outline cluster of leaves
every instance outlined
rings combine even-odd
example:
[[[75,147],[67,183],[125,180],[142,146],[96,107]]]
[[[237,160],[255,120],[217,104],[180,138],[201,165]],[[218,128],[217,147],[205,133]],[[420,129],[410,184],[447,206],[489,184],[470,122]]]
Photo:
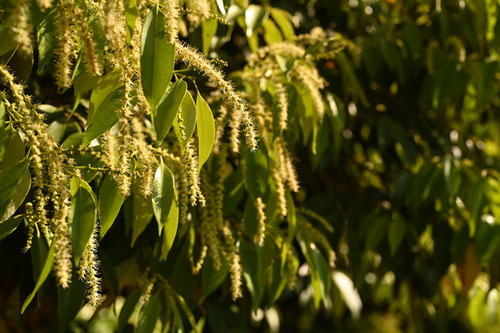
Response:
[[[16,304],[1,323],[14,328],[20,319],[26,327],[37,324],[41,309],[52,309],[58,324],[48,315],[49,326],[76,330],[80,327],[122,330],[136,326],[138,331],[203,329],[207,317],[214,331],[225,325],[250,324],[252,311],[273,306],[287,287],[293,291],[300,265],[305,265],[316,309],[328,301],[335,255],[321,230],[332,231],[330,224],[314,212],[301,207],[303,200],[294,166],[294,149],[304,146],[316,153],[319,129],[331,116],[320,92],[325,83],[315,68],[316,59],[331,57],[344,46],[340,39],[328,37],[325,32],[296,37],[289,13],[279,9],[236,1],[161,1],[154,3],[129,0],[104,2],[61,0],[12,2],[1,13],[4,23],[0,26],[1,96],[0,110],[1,198],[0,204],[2,251],[19,251],[5,262],[5,278],[12,288],[5,288],[4,299]],[[188,44],[214,57],[223,46],[241,34],[248,40],[243,51],[250,63],[232,75],[235,84],[227,83],[217,65]],[[228,304],[242,296],[235,304],[244,315],[237,323],[218,323],[219,318],[235,315]],[[126,34],[112,29],[125,22]],[[30,257],[19,252],[26,242]],[[181,33],[180,40],[173,26],[172,16]],[[206,4],[210,10],[203,14],[200,3]],[[72,15],[82,19],[79,29]],[[81,322],[90,313],[94,321]],[[68,206],[67,220],[61,213]],[[34,35],[37,41],[20,37]],[[239,144],[241,136],[249,147]]]

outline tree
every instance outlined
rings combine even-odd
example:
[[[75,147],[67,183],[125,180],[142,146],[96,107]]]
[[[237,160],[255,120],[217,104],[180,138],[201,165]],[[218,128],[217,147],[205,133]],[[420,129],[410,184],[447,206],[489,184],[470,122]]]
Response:
[[[237,330],[329,330],[333,326],[344,330],[419,331],[492,329],[498,322],[498,266],[494,259],[499,250],[497,146],[498,71],[497,2],[409,1],[362,2],[356,1],[294,1],[250,3],[246,1],[26,0],[2,4],[0,31],[0,232],[3,267],[2,304],[14,304],[1,310],[0,327],[13,330],[55,329],[76,331]]]

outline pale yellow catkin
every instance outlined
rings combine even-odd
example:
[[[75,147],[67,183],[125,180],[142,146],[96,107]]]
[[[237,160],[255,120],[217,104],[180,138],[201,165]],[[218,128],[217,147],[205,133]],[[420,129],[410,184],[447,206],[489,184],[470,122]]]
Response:
[[[77,53],[77,44],[78,46],[76,31],[72,23],[74,15],[73,11],[74,7],[69,3],[67,4],[62,1],[60,1],[57,8],[58,18],[58,32],[59,30],[58,39],[59,46],[55,51],[56,60],[55,63],[55,72],[56,82],[60,90],[61,89],[70,87],[72,83],[72,70]]]
[[[25,206],[26,213],[27,231],[28,233],[25,247],[23,248],[23,252],[27,252],[31,247],[33,237],[35,229],[35,224],[36,224],[34,212],[33,208],[33,204],[29,201]]]
[[[10,23],[9,24],[14,37],[19,46],[19,52],[26,56],[32,54],[32,40],[31,36],[32,32],[32,28],[31,24],[29,6],[27,0],[11,0],[12,6],[13,4],[13,9],[9,19]]]
[[[276,88],[276,93],[278,101],[278,105],[279,115],[278,117],[279,121],[279,125],[280,131],[282,131],[286,130],[287,126],[288,116],[288,96],[285,89],[284,85],[280,82],[279,81],[275,81],[274,83]]]
[[[37,3],[42,12],[51,7],[52,5],[53,0],[37,0]]]
[[[220,90],[222,95],[225,97],[228,104],[237,115],[244,127],[244,133],[247,145],[253,152],[257,147],[257,136],[254,124],[243,100],[240,95],[237,94],[232,84],[224,79],[223,73],[217,68],[204,56],[201,53],[189,46],[178,42],[180,43],[176,43],[176,59],[185,62],[191,67],[207,77],[209,81],[215,85]],[[238,150],[235,149],[238,145],[233,146],[233,151]]]
[[[259,246],[263,246],[265,238],[266,227],[266,223],[265,206],[261,197],[257,197],[256,201],[257,215],[258,226],[257,233],[255,237],[255,241]]]
[[[96,48],[94,39],[90,30],[88,19],[88,15],[83,14],[82,9],[75,6],[75,10],[74,10],[76,22],[80,23],[79,24],[79,30],[81,39],[83,43],[83,58],[87,69],[92,75],[96,76],[101,75],[101,66],[98,60],[95,48]]]
[[[174,44],[177,39],[179,31],[179,7],[178,9],[179,4],[179,0],[163,0],[162,3],[164,9],[165,17],[165,30],[167,37],[167,41]]]
[[[97,258],[97,252],[99,232],[99,227],[96,226],[80,260],[79,266],[79,272],[80,278],[84,281],[87,286],[87,302],[95,309],[102,302],[101,284],[101,280],[99,272],[99,261]]]

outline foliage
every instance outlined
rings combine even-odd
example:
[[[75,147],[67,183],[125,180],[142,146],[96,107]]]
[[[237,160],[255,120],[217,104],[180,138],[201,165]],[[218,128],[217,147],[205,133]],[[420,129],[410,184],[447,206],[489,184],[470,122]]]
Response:
[[[494,259],[500,249],[498,224],[500,177],[498,173],[498,59],[500,22],[496,19],[500,4],[492,1],[299,1],[249,3],[242,0],[169,0],[159,1],[25,0],[2,3],[0,31],[0,247],[5,260],[2,271],[3,290],[0,327],[9,329],[42,327],[76,331],[227,331],[260,329],[314,331],[329,330],[334,326],[344,330],[416,331],[487,330],[498,324],[498,265]]]

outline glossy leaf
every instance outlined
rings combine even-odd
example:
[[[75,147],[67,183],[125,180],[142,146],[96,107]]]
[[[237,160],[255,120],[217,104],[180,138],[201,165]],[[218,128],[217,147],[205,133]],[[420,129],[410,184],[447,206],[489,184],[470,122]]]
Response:
[[[11,234],[19,225],[23,220],[23,219],[18,217],[14,217],[1,222],[0,223],[0,241],[2,240]]]
[[[23,177],[27,169],[29,164],[29,159],[25,158],[10,169],[2,173],[0,177],[0,193],[3,195],[0,195],[0,216],[4,216],[8,207],[16,192],[17,188]]]
[[[106,176],[103,181],[100,188],[98,200],[99,212],[100,228],[100,236],[102,239],[112,225],[116,218],[125,199],[118,187],[118,185],[110,176]]]
[[[0,222],[5,220],[11,217],[23,203],[31,187],[31,176],[28,169],[26,169],[19,183],[16,188],[14,193],[4,213],[0,218]]]
[[[75,263],[78,263],[85,249],[94,230],[97,216],[97,205],[95,195],[89,185],[83,180],[74,177],[71,182],[71,191],[72,197],[70,209],[68,217],[68,222],[71,228],[71,232],[73,247],[73,255]]]
[[[161,143],[165,138],[171,127],[173,122],[176,117],[187,90],[187,85],[185,81],[180,80],[170,85],[158,105],[156,114],[153,119],[157,136],[157,141]]]
[[[174,199],[170,210],[168,214],[167,219],[164,225],[164,230],[162,240],[161,254],[160,259],[162,260],[166,260],[168,254],[172,246],[174,241],[177,234],[178,227],[179,221],[179,210],[177,194],[174,188]]]
[[[155,114],[158,103],[164,94],[172,76],[174,65],[175,46],[167,41],[164,29],[165,25],[165,19],[163,13],[153,9],[147,16],[143,24],[141,39],[141,76],[143,92],[151,108],[153,114]]]
[[[198,170],[200,170],[211,154],[215,139],[215,125],[213,115],[211,110],[208,104],[198,92],[196,107],[196,120],[197,124],[198,144],[198,149],[199,161]]]

